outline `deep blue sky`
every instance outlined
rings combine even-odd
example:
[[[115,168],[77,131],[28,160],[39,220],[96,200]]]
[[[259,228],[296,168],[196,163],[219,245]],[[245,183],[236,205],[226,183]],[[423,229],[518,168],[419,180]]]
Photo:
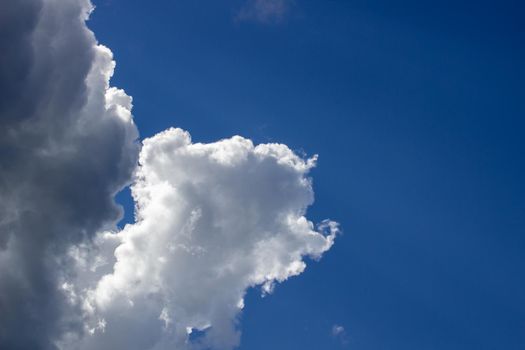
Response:
[[[345,233],[319,263],[312,262],[304,274],[277,287],[274,295],[261,299],[258,291],[250,292],[242,318],[243,339],[240,349],[324,349],[381,350],[525,349],[525,4],[521,1],[421,1],[357,0],[327,1],[299,0],[281,23],[236,22],[235,13],[243,1],[209,0],[100,0],[89,24],[101,42],[114,50],[118,69],[112,82],[134,96],[134,114],[143,138],[174,125],[189,130],[195,141],[211,141],[239,133],[258,142],[282,142],[301,152],[320,154],[319,166],[313,172],[317,203],[308,212],[315,221],[328,217],[340,222]],[[330,336],[333,324],[345,326],[347,343]]]

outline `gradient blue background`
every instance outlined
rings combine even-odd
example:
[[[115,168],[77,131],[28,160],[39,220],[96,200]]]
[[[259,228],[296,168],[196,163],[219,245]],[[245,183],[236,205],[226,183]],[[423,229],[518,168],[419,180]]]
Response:
[[[282,142],[301,152],[321,154],[318,166],[313,172],[316,200],[308,215],[316,221],[329,217],[340,222],[345,233],[320,262],[312,262],[304,274],[277,287],[273,295],[260,299],[258,290],[250,291],[242,318],[243,339],[240,349],[325,349],[382,350],[525,349],[525,68],[525,3],[521,1],[415,1],[361,0],[327,1],[300,0],[279,24],[234,21],[242,1],[201,0],[100,0],[89,24],[101,42],[114,50],[118,68],[112,84],[123,88],[134,97],[134,114],[143,138],[174,125],[189,130],[195,141],[211,141],[237,134],[252,138],[256,142]],[[345,326],[347,339],[331,337],[333,324]],[[127,207],[129,221],[132,205],[125,194],[118,197]]]

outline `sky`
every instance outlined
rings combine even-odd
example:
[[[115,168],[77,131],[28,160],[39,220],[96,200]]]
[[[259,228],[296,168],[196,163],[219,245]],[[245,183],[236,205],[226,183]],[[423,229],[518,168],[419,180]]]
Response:
[[[86,350],[103,349],[354,349],[358,350],[525,349],[525,141],[525,68],[525,6],[519,1],[398,1],[223,0],[179,1],[96,0],[86,28],[83,20],[91,8],[88,1],[8,0],[0,5],[0,46],[8,51],[0,60],[0,349]],[[116,69],[108,85],[114,58]],[[114,194],[123,211],[113,203]]]

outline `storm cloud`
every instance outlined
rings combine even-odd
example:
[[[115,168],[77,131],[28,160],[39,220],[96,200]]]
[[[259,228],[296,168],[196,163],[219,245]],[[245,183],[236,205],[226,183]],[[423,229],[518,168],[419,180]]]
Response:
[[[100,229],[112,227],[121,215],[121,209],[114,204],[113,196],[128,183],[136,161],[138,149],[137,132],[130,115],[131,101],[122,91],[109,88],[108,83],[114,67],[109,50],[98,45],[93,34],[84,24],[92,6],[88,1],[32,0],[4,0],[0,6],[0,68],[0,340],[0,348],[5,349],[53,349],[55,339],[65,332],[79,327],[80,320],[75,318],[58,285],[70,273],[65,253],[70,246],[90,238]]]

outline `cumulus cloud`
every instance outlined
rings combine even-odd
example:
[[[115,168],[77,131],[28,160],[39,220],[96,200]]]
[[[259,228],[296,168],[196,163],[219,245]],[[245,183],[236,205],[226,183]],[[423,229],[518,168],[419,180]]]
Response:
[[[55,349],[54,340],[63,333],[81,327],[74,311],[65,301],[64,294],[58,286],[69,273],[66,253],[70,246],[89,238],[101,229],[112,227],[122,214],[112,197],[129,182],[138,155],[137,131],[131,118],[131,100],[123,91],[108,87],[108,82],[114,67],[110,50],[99,45],[84,24],[92,5],[87,1],[37,0],[3,0],[0,6],[0,170],[0,349]]]
[[[264,23],[273,23],[282,21],[295,2],[292,0],[248,0],[241,8],[237,15],[237,19],[243,21],[254,21]]]
[[[238,316],[244,305],[243,297],[249,287],[261,286],[263,293],[271,293],[273,286],[303,272],[306,258],[317,259],[333,245],[338,229],[336,222],[325,221],[316,227],[305,216],[307,208],[313,201],[312,185],[307,173],[315,164],[315,158],[303,159],[282,144],[255,145],[249,140],[238,136],[209,144],[193,143],[188,133],[178,129],[170,129],[144,141],[142,151],[137,141],[138,134],[131,115],[132,100],[124,91],[110,86],[109,82],[115,66],[110,49],[98,44],[85,22],[93,8],[89,0],[5,0],[0,3],[0,140],[0,319],[0,349],[101,350],[231,349],[239,343]],[[114,201],[115,194],[130,183],[136,206],[136,222],[118,231],[115,224],[123,214]],[[190,337],[193,332],[203,336]]]
[[[179,129],[170,129],[145,141],[140,156],[140,165],[132,191],[136,204],[136,222],[117,233],[103,233],[98,241],[99,251],[110,251],[116,246],[112,272],[99,278],[91,264],[79,259],[85,275],[80,275],[83,280],[99,281],[95,287],[85,291],[85,309],[91,322],[92,336],[85,339],[82,349],[99,349],[110,342],[114,349],[171,349],[200,348],[231,349],[239,343],[239,335],[235,319],[245,303],[243,299],[247,288],[261,285],[264,293],[270,293],[274,284],[299,274],[305,269],[304,257],[318,258],[332,246],[337,230],[337,223],[325,221],[317,228],[305,218],[306,208],[313,202],[313,192],[308,172],[315,164],[315,158],[303,160],[282,144],[263,144],[256,146],[249,140],[238,136],[208,144],[192,143],[189,134]],[[189,340],[192,330],[205,331],[196,343]],[[105,328],[96,328],[102,319]],[[109,261],[106,257],[91,261]],[[144,338],[144,327],[149,336]]]

